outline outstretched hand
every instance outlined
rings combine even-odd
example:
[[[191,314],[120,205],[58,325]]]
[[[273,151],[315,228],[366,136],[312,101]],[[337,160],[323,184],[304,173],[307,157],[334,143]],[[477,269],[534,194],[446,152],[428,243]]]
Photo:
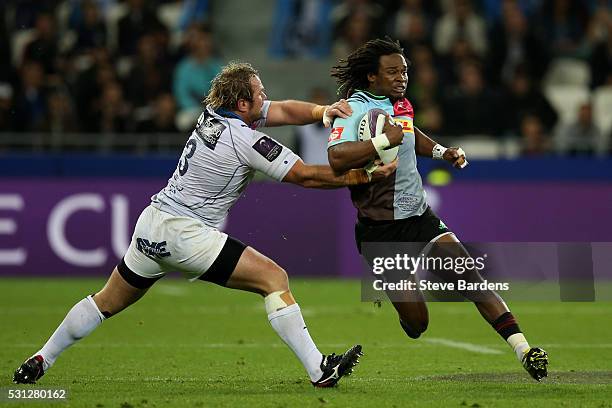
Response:
[[[373,182],[385,179],[391,175],[396,171],[398,164],[398,159],[396,159],[392,162],[385,165],[380,159],[376,159],[373,164],[375,167],[371,174],[371,181]]]
[[[454,147],[450,147],[444,152],[443,159],[449,162],[456,168],[461,169],[465,168],[468,164],[465,153],[461,148]]]
[[[325,109],[322,120],[325,127],[330,127],[335,117],[344,118],[348,117],[353,113],[352,109],[348,103],[345,99],[340,99],[340,100],[330,105]]]

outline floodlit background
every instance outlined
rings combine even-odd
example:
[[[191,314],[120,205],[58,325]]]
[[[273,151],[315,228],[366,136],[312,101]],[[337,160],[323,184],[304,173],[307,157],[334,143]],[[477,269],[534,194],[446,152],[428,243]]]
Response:
[[[444,144],[464,147],[472,165],[461,173],[424,158],[419,163],[431,205],[464,241],[610,241],[612,236],[612,168],[610,136],[612,125],[612,20],[608,1],[486,1],[374,1],[290,0],[245,2],[205,0],[175,1],[111,0],[5,1],[0,7],[0,214],[0,273],[20,276],[45,274],[106,275],[126,249],[136,217],[171,174],[214,75],[229,60],[249,61],[259,69],[270,99],[297,98],[324,103],[337,99],[329,68],[367,39],[387,35],[400,40],[411,63],[408,97],[415,106],[417,126]],[[229,216],[224,229],[279,261],[293,274],[353,275],[359,264],[352,237],[354,213],[346,191],[310,191],[265,182],[251,187]],[[317,125],[271,129],[269,133],[297,151],[308,163],[326,163],[327,130]]]
[[[271,100],[291,98],[327,103],[337,99],[329,68],[368,39],[389,35],[401,42],[410,61],[408,97],[415,107],[415,124],[443,145],[463,147],[471,165],[460,172],[423,157],[418,161],[430,204],[460,239],[469,242],[612,242],[612,21],[610,1],[602,0],[276,0],[241,1],[235,0],[9,0],[0,2],[0,325],[0,364],[8,387],[8,374],[44,340],[74,302],[98,288],[126,250],[137,216],[170,177],[199,112],[210,81],[226,62],[240,59],[256,66]],[[381,405],[420,403],[449,406],[506,403],[558,406],[566,401],[585,404],[611,401],[610,380],[610,335],[604,323],[612,310],[609,303],[518,303],[515,310],[525,330],[551,353],[554,390],[532,388],[504,344],[482,323],[471,305],[433,305],[431,329],[420,342],[407,341],[389,305],[379,311],[359,301],[360,261],[352,238],[355,215],[347,190],[317,191],[273,183],[259,176],[231,212],[222,229],[279,262],[292,277],[307,276],[293,285],[313,333],[331,351],[362,337],[370,357],[344,394],[307,394],[300,367],[266,328],[258,298],[164,278],[148,297],[68,353],[45,383],[72,386],[76,401],[126,406],[147,406],[142,400],[178,406],[208,405],[197,399],[209,394],[215,403],[284,404],[367,404],[391,394]],[[327,130],[318,125],[269,129],[270,133],[311,163],[326,163]],[[109,365],[81,367],[83,359],[108,360]],[[142,377],[143,389],[130,382]],[[208,325],[195,327],[204,318]]]

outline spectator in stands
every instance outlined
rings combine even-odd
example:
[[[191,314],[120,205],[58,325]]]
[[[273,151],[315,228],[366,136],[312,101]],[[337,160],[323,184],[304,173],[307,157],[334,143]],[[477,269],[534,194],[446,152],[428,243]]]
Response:
[[[533,82],[527,74],[525,69],[519,67],[516,71],[512,79],[509,84],[505,89],[505,93],[503,99],[503,108],[504,116],[503,121],[505,133],[509,133],[513,135],[519,135],[521,126],[521,118],[529,112],[539,118],[545,131],[550,133],[554,127],[558,119],[558,114],[539,89]]]
[[[102,90],[102,95],[98,102],[95,113],[96,117],[95,119],[96,131],[102,133],[124,133],[130,131],[131,120],[130,115],[131,113],[129,104],[124,99],[122,89],[118,82],[108,82]]]
[[[437,73],[433,65],[430,63],[417,66],[416,75],[411,75],[411,79],[409,82],[409,93],[415,109],[415,122],[418,127],[429,134],[438,134],[442,131],[443,119],[442,112],[440,106],[442,95]]]
[[[313,164],[328,165],[327,146],[328,138],[330,133],[329,129],[324,127],[323,122],[319,122],[296,127],[296,149],[303,161],[308,164]],[[326,105],[330,104],[330,96],[325,88],[315,87],[310,90],[309,101],[318,105]]]
[[[81,15],[81,19],[76,22],[75,30],[77,38],[73,48],[74,52],[79,53],[92,48],[105,47],[107,44],[107,33],[105,21],[102,19],[100,9],[94,0],[85,0],[80,3]]]
[[[411,75],[410,74],[409,89],[409,93],[417,111],[421,108],[427,106],[440,103],[442,99],[442,93],[437,72],[432,64],[424,64],[422,65],[416,66],[416,73]]]
[[[46,74],[53,74],[57,73],[59,53],[58,48],[58,39],[55,25],[55,21],[52,14],[45,12],[41,12],[36,19],[36,31],[33,39],[25,47],[23,58],[24,61],[33,61],[41,64]]]
[[[486,86],[481,67],[477,61],[464,62],[460,68],[460,82],[443,100],[444,133],[451,135],[473,134],[497,135],[501,132],[500,119],[501,113],[500,100],[497,92]]]
[[[90,67],[79,73],[74,86],[75,103],[82,130],[88,132],[95,132],[99,128],[97,120],[99,100],[106,85],[117,81],[117,76],[109,52],[106,48],[101,47],[92,49],[87,53],[90,58]]]
[[[542,123],[538,117],[532,114],[526,114],[521,120],[521,129],[522,155],[530,157],[534,157],[546,155],[550,152],[550,142],[548,134],[544,130]]]
[[[587,11],[583,3],[579,1],[565,0],[547,0],[543,5],[539,23],[543,29],[544,40],[554,57],[577,57],[582,42],[582,38],[584,34],[584,26],[587,15]]]
[[[52,16],[57,6],[63,0],[48,0],[44,1],[38,0],[20,0],[18,1],[2,1],[10,6],[13,5],[13,27],[18,30],[34,28],[37,24],[37,19],[40,13],[47,13]]]
[[[175,126],[176,104],[173,97],[170,93],[162,93],[154,101],[151,118],[138,124],[136,131],[144,133],[179,133],[179,129]]]
[[[42,65],[35,61],[26,61],[22,66],[20,72],[20,87],[15,98],[15,117],[14,124],[16,129],[22,131],[40,131],[44,126],[47,117],[46,94],[46,89],[44,85],[44,73]]]
[[[432,19],[426,14],[423,8],[422,0],[403,0],[400,10],[396,13],[391,24],[391,32],[394,38],[398,39],[404,48],[407,55],[410,55],[410,50],[413,45],[418,44],[426,44],[431,47],[431,34],[433,23]]]
[[[338,32],[338,37],[334,40],[333,52],[334,58],[338,59],[343,58],[348,55],[371,38],[372,38],[372,22],[369,16],[369,14],[362,10],[358,10],[349,18],[345,21],[342,27]]]
[[[593,155],[604,156],[608,153],[609,134],[607,138],[593,121],[592,104],[590,102],[580,105],[576,122],[559,127],[555,135],[554,142],[556,152],[563,155]]]
[[[532,30],[526,18],[516,2],[505,0],[503,10],[502,21],[495,25],[491,31],[491,42],[488,65],[491,70],[491,78],[497,83],[503,82],[507,84],[511,81],[515,71],[520,66],[526,68],[531,78],[541,78],[545,72],[549,61],[546,48]]]
[[[455,44],[459,40],[464,40],[471,52],[480,57],[484,56],[487,50],[487,43],[486,28],[484,20],[473,11],[471,0],[454,0],[449,11],[444,14],[436,23],[434,31],[434,47],[436,52],[440,55],[448,55]]]
[[[162,23],[158,19],[155,10],[146,6],[144,0],[127,0],[129,8],[128,14],[119,20],[118,27],[118,51],[121,56],[130,56],[136,53],[138,40],[144,34],[161,30],[166,30]]]
[[[11,86],[7,83],[0,83],[0,129],[3,131],[10,131],[14,129],[13,98],[13,90]]]
[[[201,111],[201,101],[209,92],[211,80],[221,71],[221,62],[213,55],[213,46],[212,35],[209,28],[203,25],[196,25],[189,29],[189,55],[181,60],[175,70],[173,87],[176,100],[183,119],[179,127],[183,130],[190,128]]]
[[[0,61],[5,61],[0,64],[0,85],[4,82],[10,82],[13,76],[13,67],[10,61],[12,61],[12,56],[11,45],[7,23],[6,12],[7,4],[0,4]]]
[[[503,8],[507,7],[509,3],[519,8],[523,15],[530,19],[534,17],[539,11],[544,0],[480,0],[481,8],[488,25],[493,26],[499,23],[502,18],[503,12]]]
[[[277,0],[273,28],[270,53],[276,57],[314,57],[319,58],[327,56],[330,51],[332,32],[330,20],[331,0]]]
[[[167,66],[165,61],[160,54],[161,50],[157,47],[155,37],[151,34],[145,34],[138,40],[138,52],[126,81],[125,86],[127,98],[135,108],[145,106],[162,93],[171,91],[171,80],[172,70],[170,66]]]
[[[590,25],[590,40],[592,44],[592,52],[589,60],[591,71],[591,86],[594,88],[607,85],[612,87],[612,14],[608,7],[599,7],[593,20],[593,24]]]
[[[181,14],[179,18],[178,27],[179,31],[185,32],[193,23],[209,23],[210,5],[210,0],[183,0]]]
[[[44,130],[53,134],[73,133],[79,130],[72,101],[69,96],[65,91],[55,90],[49,94],[47,101],[48,116],[44,128]]]
[[[364,15],[369,23],[371,37],[379,37],[384,35],[386,13],[381,1],[357,0],[344,0],[332,9],[331,16],[334,29],[334,38],[338,38],[343,36],[343,32],[349,27],[350,21],[357,16],[362,20]]]

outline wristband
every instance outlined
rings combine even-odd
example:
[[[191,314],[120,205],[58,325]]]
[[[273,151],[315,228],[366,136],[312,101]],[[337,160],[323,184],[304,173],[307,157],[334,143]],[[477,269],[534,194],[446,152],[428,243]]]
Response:
[[[447,149],[443,146],[439,144],[437,144],[433,147],[432,152],[432,157],[433,159],[442,160],[443,158],[443,156]]]
[[[377,170],[379,166],[373,161],[363,168],[363,170],[365,170],[368,180],[369,181],[371,182],[372,178],[372,173]]]
[[[381,134],[369,140],[371,140],[374,147],[378,154],[380,155],[382,151],[390,146],[390,143],[385,133]]]
[[[327,106],[323,105],[315,105],[312,110],[311,115],[312,113],[312,118],[317,121],[322,120],[323,118],[324,113],[327,108]]]

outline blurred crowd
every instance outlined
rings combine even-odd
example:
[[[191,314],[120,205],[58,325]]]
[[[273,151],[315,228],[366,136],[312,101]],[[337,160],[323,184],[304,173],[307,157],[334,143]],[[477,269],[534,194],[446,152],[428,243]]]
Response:
[[[0,56],[3,60],[0,73],[0,127],[3,131],[30,132],[138,133],[142,132],[177,133],[181,124],[179,113],[199,110],[201,101],[208,91],[210,81],[223,65],[214,55],[212,35],[208,22],[209,2],[200,0],[172,1],[116,0],[20,0],[0,4]]]
[[[484,135],[493,140],[518,139],[522,155],[536,156],[554,153],[568,155],[608,155],[610,151],[610,135],[612,127],[612,2],[606,0],[386,0],[380,1],[348,0],[337,3],[326,0],[279,0],[282,12],[277,12],[277,37],[284,40],[271,43],[272,55],[281,58],[300,56],[316,57],[330,53],[339,60],[369,39],[388,35],[400,41],[412,66],[409,72],[409,97],[415,108],[417,125],[430,134],[451,136]],[[327,14],[330,22],[327,26],[319,23]]]
[[[491,140],[510,138],[521,140],[522,154],[535,156],[556,153],[570,155],[609,155],[612,120],[612,21],[609,0],[277,0],[270,46],[271,58],[342,58],[368,39],[389,35],[401,42],[412,65],[409,74],[409,97],[415,106],[417,125],[434,136],[484,135]],[[210,18],[216,0],[13,0],[0,3],[0,131],[67,133],[173,133],[189,129],[214,76],[224,64],[214,41],[214,25]],[[314,90],[317,100],[325,100],[325,90]]]

